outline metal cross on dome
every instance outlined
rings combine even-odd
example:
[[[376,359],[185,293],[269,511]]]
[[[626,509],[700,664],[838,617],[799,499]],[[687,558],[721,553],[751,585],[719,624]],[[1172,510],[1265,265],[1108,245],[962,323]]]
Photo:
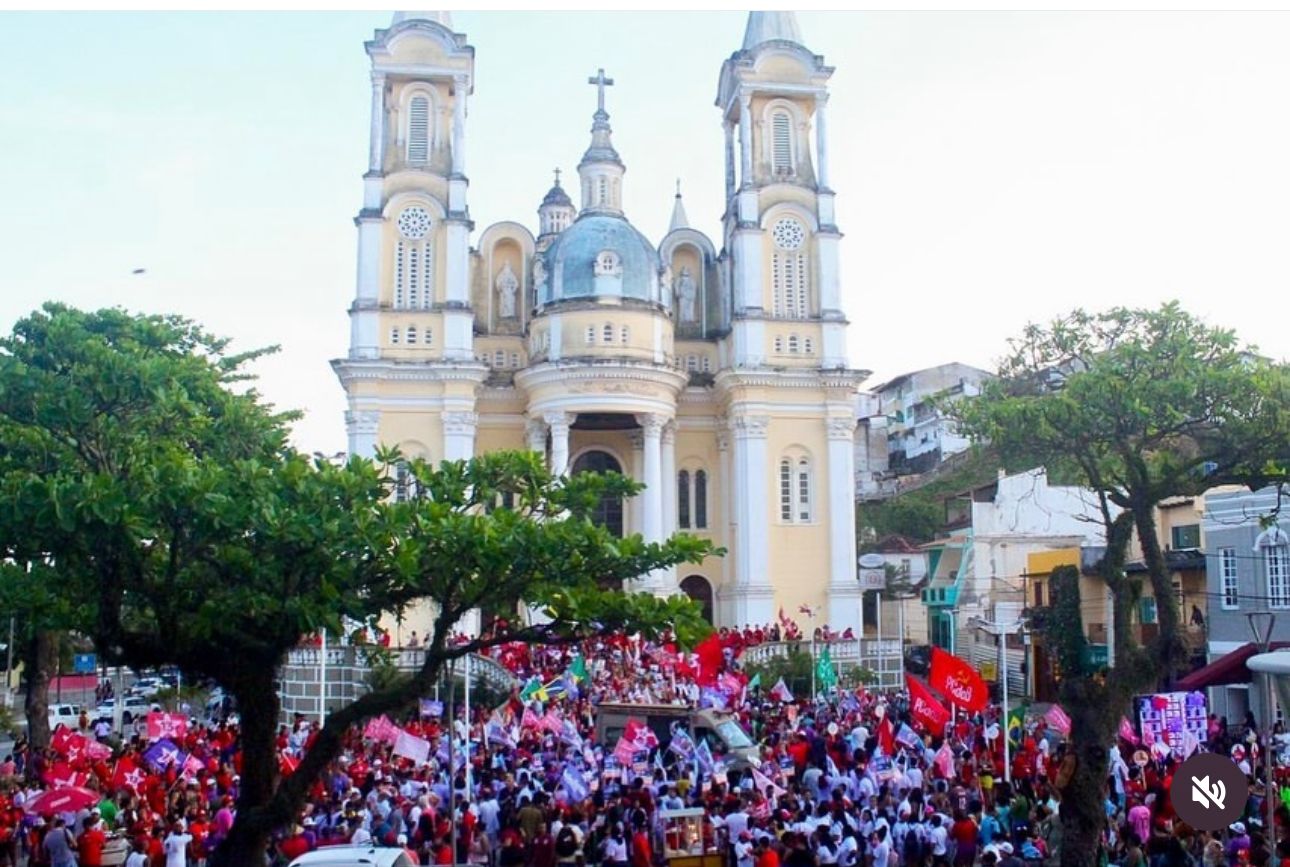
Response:
[[[615,82],[610,78],[606,78],[604,68],[599,68],[597,75],[588,79],[588,83],[597,85],[598,89],[598,111],[604,111],[604,90],[606,86],[612,86]]]

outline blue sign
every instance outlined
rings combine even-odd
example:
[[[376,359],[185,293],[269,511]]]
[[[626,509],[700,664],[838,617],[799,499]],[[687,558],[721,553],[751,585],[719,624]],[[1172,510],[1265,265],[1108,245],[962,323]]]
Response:
[[[97,669],[96,655],[92,653],[86,654],[74,654],[74,672],[78,674],[93,674]]]

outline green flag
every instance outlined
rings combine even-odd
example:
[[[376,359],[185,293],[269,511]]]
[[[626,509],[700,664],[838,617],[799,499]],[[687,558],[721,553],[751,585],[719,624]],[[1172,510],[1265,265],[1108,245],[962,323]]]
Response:
[[[535,697],[541,699],[543,698],[543,685],[540,679],[536,675],[531,678],[520,692],[519,697],[521,700],[526,702]]]
[[[747,683],[747,688],[749,691],[760,688],[760,671]]]
[[[817,666],[817,679],[821,685],[826,689],[830,689],[836,686],[838,678],[832,662],[829,648],[826,644],[818,659]]]
[[[574,659],[570,665],[567,673],[578,683],[589,680],[589,676],[583,656],[580,652]]]

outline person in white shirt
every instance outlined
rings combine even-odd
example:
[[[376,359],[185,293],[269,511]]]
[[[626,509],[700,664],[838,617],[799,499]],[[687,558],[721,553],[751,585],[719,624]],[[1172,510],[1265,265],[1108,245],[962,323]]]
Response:
[[[753,844],[751,840],[751,834],[747,831],[743,831],[734,844],[734,851],[736,862],[736,867],[753,867],[754,859]]]
[[[135,839],[132,845],[132,850],[125,860],[124,867],[148,867],[149,861],[146,849],[147,845],[146,840],[140,837]]]
[[[165,867],[187,867],[187,848],[192,839],[191,835],[186,832],[186,825],[182,819],[174,824],[170,833],[163,841],[163,850],[165,854]]]
[[[887,826],[881,826],[876,831],[870,847],[873,856],[872,867],[888,867],[892,851]]]

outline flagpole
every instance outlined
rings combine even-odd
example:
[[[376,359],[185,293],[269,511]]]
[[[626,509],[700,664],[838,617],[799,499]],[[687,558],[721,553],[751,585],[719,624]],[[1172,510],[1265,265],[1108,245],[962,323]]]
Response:
[[[817,699],[816,674],[817,661],[816,656],[816,643],[814,630],[812,630],[811,649],[811,681],[812,701],[813,705]]]
[[[320,727],[325,726],[327,710],[326,704],[327,682],[327,639],[326,628],[321,630],[320,649],[320,662],[319,669],[320,673],[319,720]]]
[[[465,672],[464,707],[466,728],[465,749],[465,768],[466,802],[467,806],[471,801],[472,791],[471,737],[472,727],[470,698],[471,686],[470,667],[471,659],[467,654],[463,659]]]

